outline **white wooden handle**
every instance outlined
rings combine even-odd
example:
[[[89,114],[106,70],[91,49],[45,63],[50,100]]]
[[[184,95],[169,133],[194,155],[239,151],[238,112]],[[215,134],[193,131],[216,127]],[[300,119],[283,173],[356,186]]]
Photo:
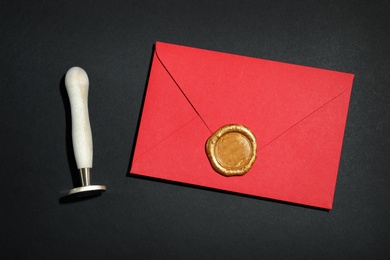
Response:
[[[87,73],[81,67],[72,67],[67,71],[65,78],[65,86],[70,100],[72,123],[72,132],[73,148],[77,166],[79,168],[92,168],[93,149],[91,128],[90,125],[88,107],[88,99],[89,81]]]

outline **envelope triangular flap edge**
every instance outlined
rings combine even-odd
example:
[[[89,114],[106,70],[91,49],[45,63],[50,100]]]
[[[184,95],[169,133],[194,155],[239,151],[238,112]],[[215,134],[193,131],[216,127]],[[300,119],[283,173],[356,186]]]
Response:
[[[345,77],[346,73],[308,67],[236,55],[165,43],[156,42],[156,51],[158,58],[191,104],[210,130],[215,131],[222,126],[227,124],[236,123],[245,125],[261,137],[258,141],[260,149],[272,141],[285,131],[345,91],[350,90],[352,77]]]

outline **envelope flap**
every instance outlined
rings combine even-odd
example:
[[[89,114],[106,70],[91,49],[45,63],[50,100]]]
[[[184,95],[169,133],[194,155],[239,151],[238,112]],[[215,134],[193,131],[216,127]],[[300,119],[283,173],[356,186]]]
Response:
[[[353,75],[344,73],[278,62],[182,46],[157,42],[156,47],[157,56],[167,71],[212,133],[223,125],[234,123],[245,125],[256,133],[260,149],[299,122],[346,91],[350,91]]]

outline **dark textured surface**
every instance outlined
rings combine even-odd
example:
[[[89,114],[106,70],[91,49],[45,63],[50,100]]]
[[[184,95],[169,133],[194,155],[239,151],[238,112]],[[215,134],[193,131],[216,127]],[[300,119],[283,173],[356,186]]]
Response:
[[[0,165],[1,179],[0,202],[1,208],[0,259],[79,259],[83,258],[182,259],[375,259],[387,259],[390,253],[390,206],[389,138],[390,122],[390,1],[215,1],[16,1],[0,2]],[[153,45],[155,40],[244,55],[354,73],[355,77],[333,208],[330,212],[288,204],[127,176],[128,169],[149,68]],[[73,174],[76,170],[71,146],[69,104],[63,83],[63,76],[69,68],[76,65],[83,67],[90,77],[89,107],[94,143],[94,184],[107,184],[108,191],[100,197],[71,203],[60,200],[61,194],[77,184]]]

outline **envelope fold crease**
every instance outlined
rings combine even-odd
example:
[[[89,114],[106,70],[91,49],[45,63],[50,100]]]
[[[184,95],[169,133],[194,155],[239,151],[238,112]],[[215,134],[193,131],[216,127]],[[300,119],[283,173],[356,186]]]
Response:
[[[288,128],[282,132],[276,137],[261,147],[258,148],[259,151],[269,145],[282,135],[287,132],[294,127],[307,118],[325,106],[336,99],[350,89],[346,88],[338,94],[311,112],[307,115],[298,120],[297,122],[293,124]]]
[[[187,96],[186,94],[180,86],[176,81],[175,79],[167,68],[164,64],[164,63],[160,58],[158,54],[158,52],[156,49],[156,56],[160,62],[161,64],[169,75],[174,83],[175,83],[178,88],[182,93],[185,98],[187,99],[188,103],[189,103],[200,118],[209,130],[211,134],[212,132],[205,121],[204,120],[201,115],[197,110],[196,108],[191,101]]]

